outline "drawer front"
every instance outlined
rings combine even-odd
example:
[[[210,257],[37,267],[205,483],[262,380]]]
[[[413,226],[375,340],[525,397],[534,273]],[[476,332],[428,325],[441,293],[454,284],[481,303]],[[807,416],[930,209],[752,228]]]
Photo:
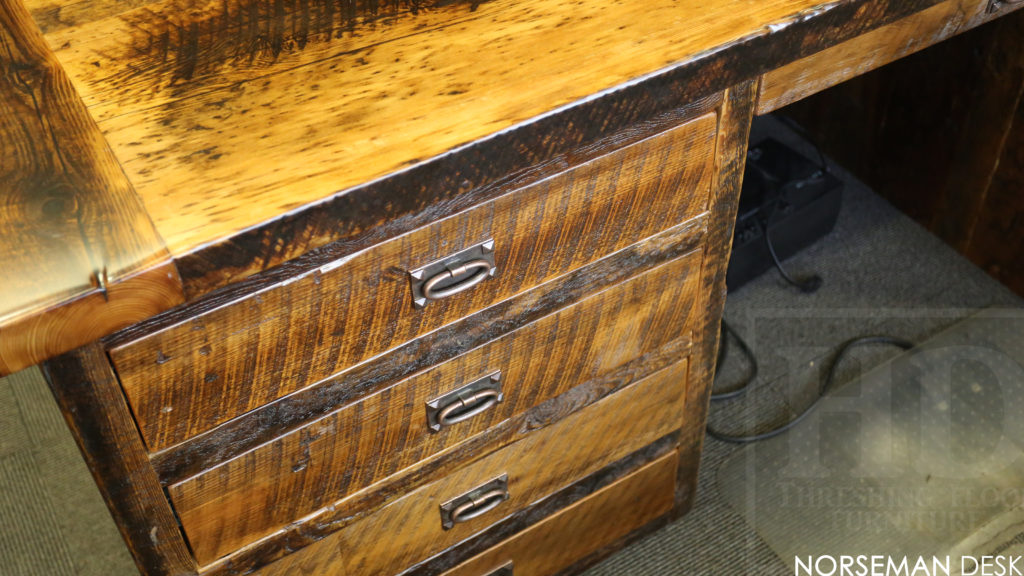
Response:
[[[108,350],[149,451],[155,452],[185,440],[252,409],[314,383],[369,358],[691,218],[706,210],[712,179],[717,114],[709,114],[677,128],[632,145],[317,270]],[[467,291],[415,308],[411,292],[409,272],[489,240],[494,240],[493,255],[498,272]]]
[[[696,251],[640,275],[521,328],[468,353],[426,371],[317,420],[285,436],[168,488],[169,494],[198,559],[204,563],[239,548],[325,506],[449,448],[582,383],[601,376],[641,356],[654,351],[687,334],[697,292],[701,257]],[[493,395],[478,402],[483,411],[467,420],[431,431],[427,416],[427,403],[465,385],[481,380],[483,390],[496,384],[486,376],[498,373],[503,399],[495,404]]]
[[[546,576],[555,574],[598,550],[615,543],[635,530],[669,512],[673,506],[678,454],[672,452],[646,465],[624,478],[606,487],[501,543],[444,572],[442,576]]]
[[[395,573],[451,547],[521,509],[678,429],[681,425],[685,398],[686,362],[681,362],[656,373],[566,418],[557,424],[540,431],[397,499],[370,515],[260,571],[261,576],[285,576],[335,574],[377,576]],[[442,526],[441,505],[501,476],[506,476],[509,497],[488,512],[446,529]]]

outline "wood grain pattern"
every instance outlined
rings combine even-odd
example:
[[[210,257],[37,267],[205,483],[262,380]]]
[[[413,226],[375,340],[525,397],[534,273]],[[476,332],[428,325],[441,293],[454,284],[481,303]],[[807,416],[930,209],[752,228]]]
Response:
[[[778,66],[933,5],[934,0],[891,1],[873,0],[830,4],[827,9],[798,14],[784,24],[762,28],[728,45],[703,50],[695,57],[646,76],[641,80],[588,96],[552,114],[543,115],[378,180],[370,182],[226,237],[213,240],[181,256],[179,263],[189,295],[197,295],[271,267],[308,250],[336,240],[355,248],[368,245],[370,235],[385,239],[418,223],[448,214],[501,179],[535,165],[558,160],[558,156],[605,137],[662,121],[665,115]]]
[[[688,383],[688,403],[684,418],[686,423],[701,422],[700,426],[683,426],[680,441],[680,470],[678,476],[677,513],[687,512],[693,504],[696,492],[701,455],[705,433],[704,428],[716,367],[718,340],[726,295],[725,280],[742,183],[750,128],[757,99],[758,81],[752,81],[736,86],[728,91],[721,113],[718,148],[720,152],[716,159],[716,179],[711,200],[711,221],[705,245],[700,293],[703,300],[697,304],[703,325],[695,328],[695,348]]]
[[[574,388],[569,392],[556,397],[502,422],[440,454],[402,471],[373,486],[291,524],[274,534],[242,549],[207,567],[203,573],[211,576],[245,574],[328,537],[332,534],[367,517],[389,502],[490,453],[497,447],[506,446],[559,422],[568,416],[621,389],[651,374],[685,360],[690,348],[686,340],[680,339],[630,362],[611,372]],[[468,547],[479,551],[506,537],[523,526],[533,523],[537,518],[532,511],[509,525],[503,524],[487,531],[490,544],[483,543],[481,548]],[[675,449],[678,442],[678,431],[657,440],[648,456],[653,457]],[[630,463],[619,462],[628,469],[635,467],[636,459],[629,456]],[[591,491],[579,486],[572,493],[585,495]],[[548,513],[570,501],[548,508]],[[525,517],[534,518],[524,525]]]
[[[501,91],[510,101],[502,101],[497,109],[486,107],[493,95],[472,90],[465,93],[473,106],[461,101],[453,105],[469,108],[478,105],[475,118],[489,117],[504,105],[523,114],[521,121],[506,116],[496,121],[508,128],[483,139],[457,135],[458,129],[430,135],[430,141],[462,140],[466,147],[448,147],[424,161],[425,156],[394,158],[399,168],[380,168],[379,173],[388,177],[377,182],[330,186],[310,193],[311,200],[285,204],[296,209],[286,214],[282,205],[270,209],[271,201],[231,201],[244,195],[227,193],[203,215],[214,220],[239,218],[252,223],[244,228],[197,225],[196,230],[205,230],[188,249],[175,254],[185,274],[186,292],[190,298],[271,267],[337,239],[366,247],[374,235],[389,237],[408,230],[441,214],[451,214],[452,205],[461,203],[464,193],[567,151],[636,122],[646,121],[665,111],[712,94],[726,86],[933,5],[935,0],[917,0],[896,3],[886,0],[844,0],[810,10],[802,3],[793,2],[793,6],[759,4],[752,13],[720,6],[731,17],[744,18],[737,27],[719,26],[726,18],[695,26],[694,34],[688,28],[682,42],[694,41],[694,51],[653,74],[649,68],[641,73],[643,80],[624,84],[605,78],[609,83],[552,114],[530,114],[531,106],[548,113],[558,107],[556,103],[576,89],[576,83],[557,87],[560,76],[551,79],[553,101],[531,100],[527,91]],[[103,61],[131,61],[133,55],[89,50],[90,41],[97,48],[110,42],[129,52],[149,49],[127,41],[130,37],[95,35],[106,26],[130,25],[125,14],[136,9],[145,22],[146,8],[137,1],[113,3],[108,0],[84,0],[56,5],[45,0],[29,0],[32,12],[48,31],[50,44],[60,51],[72,51],[82,58],[73,64],[85,71],[104,68]],[[197,185],[206,181],[201,170],[191,167],[193,161],[200,165],[219,153],[210,150],[216,132],[203,136],[205,124],[198,122],[189,125],[184,137],[195,143],[195,149],[178,156],[150,155],[149,159],[177,165],[187,176],[181,187],[159,192],[157,201],[163,202],[169,214],[187,221],[194,205],[189,198]],[[321,153],[313,148],[297,155],[282,155],[275,161],[246,146],[244,158],[261,158],[253,169],[270,174],[287,172],[306,155]],[[247,99],[234,89],[262,90],[260,83],[289,71],[279,69],[276,57],[269,65],[273,72],[255,71],[249,79],[218,91]],[[284,12],[254,15],[257,30],[285,30],[274,22],[302,22],[303,16],[279,3]],[[616,43],[629,41],[633,32],[619,31],[613,42],[593,47],[584,63],[606,63],[601,50],[615,50]],[[197,110],[200,117],[236,125],[217,109],[218,99],[211,103],[213,110]],[[601,18],[581,17],[558,23],[558,29],[575,30],[578,22],[586,28]],[[333,171],[348,173],[352,167],[345,154],[326,154],[337,159]],[[396,20],[421,17],[425,12],[416,10],[380,20],[381,27]],[[538,86],[547,86],[530,64],[521,77]],[[470,10],[477,25],[491,26],[479,16],[491,3]],[[1002,2],[989,17],[995,17],[1020,5]],[[676,6],[680,19],[704,7]],[[448,27],[421,31],[423,35],[447,37]],[[117,153],[137,163],[148,160],[130,150]],[[182,23],[174,32],[188,38],[193,26]],[[158,121],[148,128],[162,141],[164,128]],[[400,142],[403,129],[380,132]],[[54,42],[55,35],[75,35],[75,42]],[[436,14],[461,5],[430,5]],[[684,27],[662,27],[661,33],[679,34]],[[320,128],[320,110],[315,103],[295,104],[313,108]],[[110,80],[110,85],[130,84],[123,75]],[[586,67],[572,62],[572,73],[586,72]],[[168,105],[136,112],[142,116],[172,105]],[[305,140],[305,132],[294,136],[293,145]],[[201,22],[211,12],[200,10],[196,14]],[[128,71],[128,80],[137,72],[144,76],[144,68]],[[198,101],[202,93],[175,102]],[[638,45],[649,40],[646,36],[631,38]],[[350,58],[353,54],[336,54],[334,60]],[[425,115],[416,122],[430,123],[435,121]],[[547,58],[562,58],[557,48]],[[603,74],[587,74],[588,79],[604,78]],[[616,15],[602,6],[604,17]],[[643,50],[645,56],[657,53],[648,47]],[[587,41],[606,37],[582,35]],[[69,65],[69,59],[60,56],[61,65]],[[246,144],[255,138],[246,130]],[[199,4],[174,4],[175,9]],[[364,98],[358,104],[377,105]],[[261,127],[276,125],[270,121],[262,121]],[[338,110],[334,117],[340,121],[344,113]],[[415,108],[396,104],[401,111]],[[494,44],[496,51],[506,49],[499,43]],[[302,71],[317,64],[300,65]],[[393,109],[390,97],[384,106]],[[655,20],[653,13],[640,16]],[[574,35],[561,33],[568,41]],[[520,46],[518,37],[510,42]],[[156,228],[163,229],[159,217]]]
[[[935,3],[930,0],[894,3],[882,0],[843,1],[824,5],[810,0],[777,0],[770,3],[723,2],[710,7],[694,1],[612,5],[594,0],[568,5],[543,1],[437,2],[399,3],[388,17],[363,11],[363,2],[338,6],[326,1],[269,5],[250,1],[166,0],[71,27],[53,27],[48,37],[123,159],[174,254],[181,255],[347,189],[423,161],[658,70],[700,63],[683,75],[695,77],[688,101],[709,94],[743,78],[729,70],[715,89],[707,85],[707,73],[726,59],[743,64],[737,74],[755,74],[816,49]],[[758,53],[767,36],[777,37],[778,49]],[[737,48],[728,56],[717,53],[721,47]],[[245,210],[226,209],[243,203]]]
[[[721,92],[692,100],[683,97],[680,82],[634,89],[589,101],[520,128],[475,142],[465,148],[349,190],[229,237],[214,241],[176,260],[190,299],[212,293],[196,301],[197,305],[251,292],[380,243],[561,172],[574,166],[677,126],[718,108]]]
[[[1024,101],[1024,13],[1018,12],[993,23],[981,41],[984,48],[975,52],[974,66],[971,89],[953,93],[967,109],[955,135],[947,136],[946,143],[952,154],[952,162],[946,166],[946,178],[941,187],[931,192],[936,198],[938,207],[926,225],[940,237],[995,277],[1016,284],[1019,293],[1024,293],[1024,267],[1019,260],[1024,242],[1024,232],[1019,223],[1022,208],[1019,165],[1020,121],[1019,112]]]
[[[514,567],[514,574],[541,576],[554,574],[590,553],[619,539],[671,509],[673,502],[674,485],[678,457],[676,453],[670,453],[645,466],[623,479],[593,494],[529,529],[445,572],[442,576],[480,576],[488,574],[511,562]]]
[[[732,31],[748,30],[746,34],[717,47],[707,43],[719,38],[716,34],[687,34],[688,39],[703,37],[701,49],[656,73],[646,70],[644,80],[588,96],[555,114],[535,116],[489,139],[478,140],[454,153],[439,154],[409,170],[400,171],[379,182],[358,184],[358,188],[317,192],[317,200],[287,215],[279,211],[262,221],[258,216],[250,227],[228,231],[211,227],[200,243],[177,255],[191,298],[336,240],[352,241],[365,247],[377,226],[391,222],[381,234],[385,237],[412,228],[411,221],[422,223],[432,215],[444,214],[465,192],[538,162],[546,161],[583,143],[708,95],[733,83],[930,6],[934,0],[919,0],[895,3],[882,0],[844,0],[819,10],[791,12],[773,26],[765,27],[769,14],[786,14],[782,6],[757,6],[761,12],[747,14],[751,19]],[[123,12],[139,8],[140,1],[113,3],[108,0],[85,0],[57,5],[43,0],[29,0],[33,13],[50,34],[81,34],[83,41],[118,42],[125,38],[91,38],[103,21],[121,18]],[[241,196],[224,196],[225,202],[210,212],[209,217],[252,215],[253,210],[263,210],[268,204],[262,202],[230,203],[229,199]],[[169,191],[168,209],[186,218],[181,207],[192,205],[184,197],[202,177],[191,170],[186,187]],[[112,53],[101,54],[82,49],[80,67],[87,70],[102,62],[95,57],[120,59]],[[1020,5],[1003,3],[988,17],[995,17]],[[280,171],[264,156],[259,164],[270,172]],[[269,26],[276,16],[257,16],[256,23]],[[77,50],[77,43],[60,43],[58,50]],[[264,77],[258,74],[242,85],[258,84]],[[548,107],[549,103],[530,101],[526,105]],[[230,123],[223,115],[212,111],[209,115]],[[707,32],[724,32],[715,23]],[[199,153],[210,147],[209,141],[198,148]],[[686,18],[686,7],[680,7],[680,18]],[[573,20],[560,27],[572,29]],[[506,93],[516,99],[521,95],[511,91]],[[295,12],[281,15],[294,20]],[[603,62],[598,56],[585,62]],[[125,157],[141,159],[129,151]],[[410,13],[397,18],[419,17]],[[531,73],[529,81],[542,77]]]
[[[140,570],[145,574],[184,576],[197,574],[197,566],[154,471],[145,458],[145,451],[117,381],[100,345],[92,345],[58,357],[43,365],[43,372],[108,506]]]
[[[185,443],[151,456],[151,460],[165,484],[177,483],[208,468],[227,461],[291,431],[308,422],[385,388],[400,380],[480,346],[520,326],[524,326],[587,296],[629,279],[646,270],[690,253],[698,248],[707,224],[703,217],[679,225],[580,269],[401,346],[320,383],[247,413]]]
[[[918,51],[961,32],[977,21],[977,15],[985,11],[988,0],[949,0],[923,11],[767,73],[762,81],[756,114],[765,114],[805,97]]]
[[[90,290],[80,295],[66,299],[45,310],[39,310],[12,320],[0,326],[0,374],[9,373],[84,345],[124,327],[132,322],[155,315],[182,302],[181,286],[174,266],[168,261],[143,270],[127,274],[116,282],[107,286],[106,291]]]
[[[112,347],[109,351],[150,451],[160,450],[371,357],[622,248],[678,222],[692,218],[705,208],[709,191],[716,117],[712,113],[692,122],[374,248],[132,342]],[[417,309],[412,306],[407,272],[490,238],[494,239],[498,274],[470,291]]]
[[[88,24],[152,2],[152,0],[23,0],[26,6],[44,34],[48,34],[56,30]]]
[[[4,257],[4,278],[0,286],[0,375],[9,373],[86,343],[183,301],[180,283],[166,249],[135,192],[96,125],[20,0],[5,0],[0,3],[0,229],[0,252]]]
[[[505,420],[589,380],[597,378],[686,334],[697,287],[699,260],[694,253],[625,282],[414,377],[398,383],[223,464],[168,487],[168,493],[187,532],[218,536],[191,539],[198,559],[215,558],[239,548],[366,486],[449,449]],[[424,415],[424,402],[475,378],[501,369],[506,400],[478,417],[435,434],[428,431]]]
[[[767,23],[783,23],[819,3],[811,0],[780,0],[737,11],[734,1],[715,5],[715,10],[667,1],[614,5],[594,0],[569,5],[543,1],[421,2],[422,10],[409,10],[403,1],[389,18],[367,13],[378,3],[266,3],[251,1],[165,0],[80,26],[55,30],[47,37],[122,160],[173,253],[178,256],[211,239],[222,237],[498,131],[597,92],[754,33]],[[686,26],[663,25],[685,19]],[[245,210],[224,210],[243,203]]]
[[[298,551],[260,572],[261,576],[342,573],[349,575],[394,573],[466,539],[507,515],[585,476],[654,441],[678,426],[684,402],[682,380],[685,376],[685,365],[678,365],[661,371],[565,419],[558,424],[507,447],[396,500],[369,517],[317,543]],[[438,504],[502,473],[508,473],[511,498],[495,511],[447,531],[442,530],[437,508]]]
[[[626,477],[643,466],[675,452],[679,433],[674,432],[627,456],[591,475],[562,489],[518,512],[509,516],[466,540],[425,561],[412,566],[402,572],[400,576],[435,576],[508,540],[523,531],[542,522],[561,511]],[[654,520],[643,529],[630,534],[627,540],[653,527],[663,526],[671,518],[670,514]]]
[[[592,552],[555,574],[555,576],[574,576],[582,573],[606,559],[610,556],[634,544],[639,542],[665,528],[673,521],[678,519],[674,514],[670,513],[653,520],[624,536]]]

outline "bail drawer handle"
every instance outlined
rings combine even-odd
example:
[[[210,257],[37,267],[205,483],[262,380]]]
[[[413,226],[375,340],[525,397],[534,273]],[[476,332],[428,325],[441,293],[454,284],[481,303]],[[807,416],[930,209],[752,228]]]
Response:
[[[472,418],[486,411],[503,401],[501,371],[497,370],[429,401],[425,404],[427,427],[432,432],[438,432],[443,428]]]
[[[473,394],[467,398],[461,398],[441,409],[437,415],[438,423],[442,426],[447,426],[467,420],[485,411],[498,403],[501,398],[501,392],[496,390],[483,390]]]
[[[451,520],[453,525],[464,522],[482,515],[494,509],[509,497],[507,490],[495,489],[478,496],[463,504],[455,508],[451,513]]]
[[[502,475],[468,492],[441,505],[440,510],[443,530],[449,530],[457,524],[465,522],[483,515],[499,506],[503,502],[510,498],[507,473]]]
[[[422,308],[430,302],[446,298],[470,289],[488,278],[496,275],[498,270],[495,264],[494,239],[490,239],[460,251],[409,272],[410,287],[414,308]]]
[[[454,295],[469,289],[486,279],[489,275],[492,265],[484,259],[478,259],[445,270],[430,278],[423,286],[423,296],[429,300],[437,300]],[[468,278],[442,289],[436,289],[437,285],[449,279],[456,278],[473,270],[477,270],[475,274]]]

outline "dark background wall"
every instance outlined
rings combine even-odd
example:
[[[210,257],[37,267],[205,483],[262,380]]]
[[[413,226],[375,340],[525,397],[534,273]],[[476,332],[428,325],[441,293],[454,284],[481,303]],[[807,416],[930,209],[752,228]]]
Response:
[[[899,208],[1020,295],[1024,295],[1024,83],[1024,10],[1008,16],[780,110],[801,122],[821,144],[825,151]]]

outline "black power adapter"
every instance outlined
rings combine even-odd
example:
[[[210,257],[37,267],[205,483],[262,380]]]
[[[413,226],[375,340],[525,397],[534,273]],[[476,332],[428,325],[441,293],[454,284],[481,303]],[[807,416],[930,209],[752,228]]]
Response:
[[[812,292],[821,286],[821,278],[814,276],[793,280],[778,263],[799,252],[830,232],[835,224],[840,210],[843,182],[829,172],[824,164],[818,165],[775,139],[768,138],[754,145],[748,151],[730,262],[727,271],[726,283],[729,291],[735,290],[776,265],[785,279],[805,292]]]
[[[802,250],[830,232],[836,224],[841,203],[842,181],[831,174],[820,150],[821,164],[816,164],[774,139],[765,139],[749,149],[730,263],[727,272],[727,287],[731,292],[774,266],[786,280],[804,292],[813,292],[823,284],[818,275],[794,280],[782,267],[780,261]],[[816,400],[784,424],[762,432],[737,435],[721,432],[707,425],[708,435],[721,441],[742,444],[768,439],[790,430],[806,417],[832,385],[838,366],[853,348],[864,345],[893,345],[906,350],[913,347],[912,342],[889,336],[868,335],[851,339],[842,344],[832,358],[824,380],[820,383]],[[713,392],[710,400],[714,402],[737,398],[749,391],[758,373],[757,356],[741,337],[722,319],[716,373],[725,360],[730,340],[734,340],[749,363],[749,371],[745,379],[723,391]],[[799,133],[803,133],[799,126],[790,126]]]

